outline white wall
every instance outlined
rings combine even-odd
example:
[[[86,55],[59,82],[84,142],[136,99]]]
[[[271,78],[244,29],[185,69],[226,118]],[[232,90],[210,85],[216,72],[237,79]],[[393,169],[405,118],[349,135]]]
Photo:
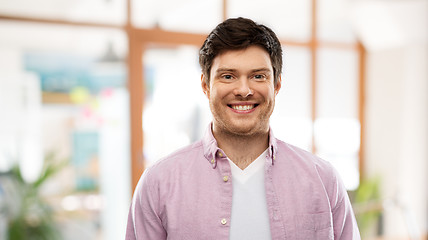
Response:
[[[428,54],[428,0],[389,1],[373,0],[359,0],[352,3],[352,20],[357,35],[367,50],[366,96],[365,157],[365,173],[369,176],[382,176],[381,193],[384,203],[384,234],[388,240],[393,237],[402,237],[406,239],[417,239],[428,232]]]
[[[366,173],[370,176],[381,174],[382,178],[382,196],[385,201],[385,236],[405,236],[409,234],[419,236],[427,232],[428,178],[428,74],[427,66],[428,60],[428,44],[420,43],[395,48],[369,52],[367,58],[366,111],[366,139],[365,143],[366,151],[365,159],[366,163]]]

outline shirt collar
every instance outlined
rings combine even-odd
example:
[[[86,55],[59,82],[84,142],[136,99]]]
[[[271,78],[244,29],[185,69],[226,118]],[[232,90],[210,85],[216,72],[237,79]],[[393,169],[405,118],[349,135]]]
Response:
[[[207,128],[203,138],[202,140],[203,146],[204,156],[209,162],[211,164],[213,168],[216,168],[217,164],[217,160],[223,158],[227,159],[222,149],[219,148],[216,140],[213,135],[212,130],[212,122]],[[270,126],[269,133],[269,143],[267,156],[271,161],[269,162],[273,165],[276,157],[277,147],[277,139],[275,138],[271,127]]]

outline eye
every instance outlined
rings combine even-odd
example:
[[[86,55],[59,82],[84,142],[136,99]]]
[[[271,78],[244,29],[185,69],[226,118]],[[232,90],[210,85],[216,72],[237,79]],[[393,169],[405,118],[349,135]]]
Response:
[[[266,79],[266,75],[262,74],[257,74],[253,76],[254,79],[259,80],[265,80]]]
[[[225,74],[221,76],[223,77],[222,78],[226,80],[229,80],[233,79],[233,76],[229,74]]]

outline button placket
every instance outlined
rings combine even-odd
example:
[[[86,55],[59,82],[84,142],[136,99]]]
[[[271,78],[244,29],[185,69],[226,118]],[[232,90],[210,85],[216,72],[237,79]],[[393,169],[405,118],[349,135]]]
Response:
[[[223,175],[223,181],[226,182],[230,179],[229,178],[226,174],[224,177]]]
[[[232,180],[232,175],[229,163],[225,155],[222,151],[223,158],[219,154],[221,150],[219,151],[215,153],[216,159],[216,163],[218,168],[218,172],[216,184],[220,189],[219,194],[219,206],[220,208],[215,218],[216,224],[219,229],[221,229],[221,236],[217,239],[229,239],[229,235],[231,216],[233,195]]]

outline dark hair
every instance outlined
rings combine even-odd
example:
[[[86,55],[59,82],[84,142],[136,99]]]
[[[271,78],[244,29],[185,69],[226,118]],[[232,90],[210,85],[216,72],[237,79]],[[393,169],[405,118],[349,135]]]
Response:
[[[206,77],[207,84],[209,84],[210,72],[214,58],[221,53],[228,50],[241,50],[253,45],[258,45],[265,49],[269,54],[274,73],[274,84],[276,85],[282,70],[282,50],[281,45],[275,33],[269,28],[261,24],[258,24],[251,20],[246,18],[238,17],[240,18],[231,18],[219,24],[207,37],[199,52],[199,63],[203,73]]]

